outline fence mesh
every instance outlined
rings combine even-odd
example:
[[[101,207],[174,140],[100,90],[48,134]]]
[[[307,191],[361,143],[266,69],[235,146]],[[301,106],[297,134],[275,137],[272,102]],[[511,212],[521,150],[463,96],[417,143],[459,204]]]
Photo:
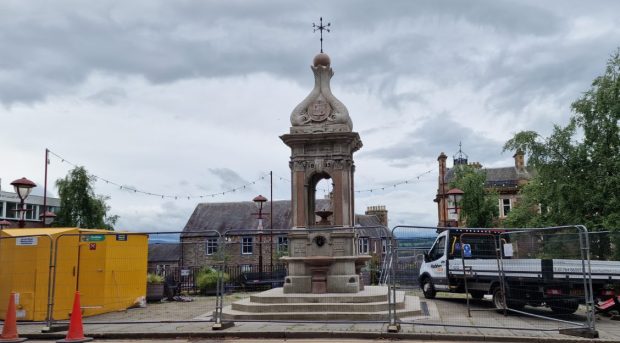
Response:
[[[237,232],[221,235],[215,231],[185,232],[144,233],[87,232],[11,237],[3,235],[0,241],[0,308],[4,308],[11,290],[18,293],[18,320],[30,322],[66,323],[72,308],[75,291],[80,291],[84,323],[96,327],[106,324],[140,325],[176,322],[189,323],[240,322],[255,321],[280,325],[287,330],[349,330],[362,323],[365,331],[385,331],[388,323],[400,323],[403,332],[430,333],[468,332],[474,334],[527,331],[526,336],[572,328],[590,328],[608,323],[600,318],[594,323],[594,305],[619,294],[620,274],[617,249],[620,236],[617,231],[598,231],[587,234],[578,227],[569,227],[519,230],[410,227],[396,227],[384,253],[370,250],[370,258],[355,264],[350,273],[353,282],[363,285],[363,291],[353,297],[345,293],[320,295],[284,294],[282,290],[291,267],[282,260],[289,250],[287,242],[259,232]],[[306,266],[312,275],[312,282],[322,283],[326,278],[324,261],[320,258]],[[378,242],[362,242],[355,236],[352,251],[356,253]],[[155,325],[151,330],[165,330]]]
[[[52,239],[47,235],[32,235],[34,236],[0,237],[0,309],[4,309],[0,312],[0,319],[4,320],[5,312],[11,292],[15,292],[16,318],[23,321],[43,321],[47,318],[49,290],[50,260],[52,248]]]
[[[590,274],[582,266],[588,266],[590,261],[584,254],[586,250],[585,235],[576,227],[522,230],[409,227],[398,227],[394,229],[393,258],[393,284],[396,290],[404,290],[409,294],[419,297],[423,311],[421,316],[408,318],[396,316],[403,324],[411,324],[419,330],[429,332],[446,332],[446,327],[470,327],[478,332],[485,329],[532,330],[558,330],[570,328],[592,327],[592,300],[588,301],[588,285]],[[610,267],[599,274],[606,275],[607,281],[594,282],[594,294],[611,282],[614,268]],[[597,266],[596,261],[592,261],[593,276]],[[614,282],[618,285],[618,275]]]

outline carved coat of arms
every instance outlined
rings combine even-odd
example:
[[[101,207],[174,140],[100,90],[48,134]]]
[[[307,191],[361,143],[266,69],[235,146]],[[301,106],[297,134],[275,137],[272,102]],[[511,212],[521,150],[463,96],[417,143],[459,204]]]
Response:
[[[312,103],[309,107],[308,112],[311,120],[318,122],[326,120],[331,112],[331,106],[325,100],[318,99]]]

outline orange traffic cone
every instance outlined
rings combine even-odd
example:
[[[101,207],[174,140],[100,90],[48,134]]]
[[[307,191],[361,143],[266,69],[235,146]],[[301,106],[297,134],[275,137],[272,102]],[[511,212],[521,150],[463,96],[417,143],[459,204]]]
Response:
[[[11,292],[8,306],[7,311],[4,322],[2,333],[0,336],[0,342],[5,343],[23,342],[28,339],[24,338],[20,338],[17,331],[16,314],[15,297],[15,293]]]
[[[73,307],[70,318],[69,330],[65,339],[56,341],[59,343],[73,342],[76,343],[83,342],[87,342],[93,340],[93,338],[84,336],[81,310],[79,293],[80,292],[76,291],[74,299]]]

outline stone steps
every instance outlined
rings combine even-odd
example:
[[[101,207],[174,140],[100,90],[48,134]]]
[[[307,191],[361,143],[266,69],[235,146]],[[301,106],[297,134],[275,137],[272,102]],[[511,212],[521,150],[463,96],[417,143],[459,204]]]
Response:
[[[309,294],[284,294],[281,288],[276,288],[257,294],[250,296],[252,303],[272,304],[295,303],[366,303],[387,301],[388,292],[386,287],[374,286],[366,286],[365,289],[355,294],[341,293]]]
[[[352,321],[385,321],[388,317],[387,287],[371,286],[356,294],[283,294],[281,289],[274,289],[236,302],[223,308],[222,319],[227,321],[244,320],[255,320],[259,321],[282,320],[325,321],[333,320]],[[402,292],[396,292],[396,311],[398,317],[408,317],[421,315],[420,300],[417,296],[407,296]],[[282,302],[276,303],[271,303],[277,299]],[[256,298],[264,302],[255,302]]]
[[[280,312],[293,313],[302,311],[309,312],[346,312],[350,313],[365,312],[372,312],[387,311],[389,306],[386,295],[383,301],[373,302],[333,302],[335,303],[324,302],[308,303],[310,302],[288,303],[254,303],[251,298],[241,300],[232,304],[232,310],[255,313],[274,312]],[[396,297],[396,308],[401,309],[405,307],[405,297],[404,292],[397,292]]]

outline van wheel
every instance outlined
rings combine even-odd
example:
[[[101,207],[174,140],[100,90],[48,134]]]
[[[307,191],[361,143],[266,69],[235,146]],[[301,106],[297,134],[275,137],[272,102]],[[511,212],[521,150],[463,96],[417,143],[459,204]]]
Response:
[[[494,305],[497,310],[501,310],[503,311],[505,307],[504,302],[502,296],[502,292],[500,287],[495,287],[492,293],[492,300]]]
[[[549,303],[549,306],[554,313],[557,314],[562,315],[566,315],[575,313],[578,310],[579,304],[577,301],[564,300],[566,301],[554,301]]]
[[[493,291],[493,298],[492,296],[493,303],[496,309],[502,311],[504,310],[504,300],[502,297],[502,292],[500,287],[496,287]],[[512,299],[507,299],[507,308],[521,311],[527,303],[520,301]]]
[[[434,299],[436,295],[436,291],[432,282],[431,278],[427,277],[423,279],[422,286],[422,290],[425,298],[428,299]]]

